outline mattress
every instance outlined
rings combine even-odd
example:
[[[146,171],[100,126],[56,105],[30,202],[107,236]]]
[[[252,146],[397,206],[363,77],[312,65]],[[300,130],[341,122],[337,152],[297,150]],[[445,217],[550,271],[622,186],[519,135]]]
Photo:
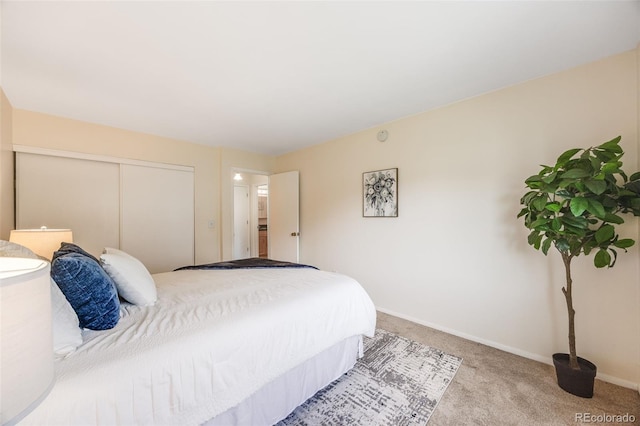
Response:
[[[104,331],[83,331],[84,343],[73,353],[55,363],[56,383],[48,397],[20,424],[200,424],[233,407],[273,380],[339,342],[356,335],[372,336],[375,330],[375,308],[366,293],[356,281],[343,275],[311,269],[191,270],[154,274],[159,299],[153,307],[144,307],[122,304],[122,317],[115,329]]]

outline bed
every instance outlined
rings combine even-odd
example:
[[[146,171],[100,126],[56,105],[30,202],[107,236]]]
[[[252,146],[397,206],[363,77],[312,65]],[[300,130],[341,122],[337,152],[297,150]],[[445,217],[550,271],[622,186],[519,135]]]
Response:
[[[154,303],[130,303],[122,299],[124,289],[118,286],[119,297],[118,320],[114,327],[104,330],[81,329],[81,343],[72,349],[58,350],[55,363],[56,383],[47,398],[19,424],[28,425],[62,424],[69,425],[171,425],[272,425],[283,419],[297,406],[351,368],[362,353],[362,335],[373,336],[376,318],[374,305],[361,286],[352,278],[339,274],[296,265],[226,267],[226,262],[218,267],[190,268],[149,276],[153,283]],[[106,250],[99,260],[102,268],[116,279],[107,262],[109,254]],[[52,283],[52,297],[58,291]]]

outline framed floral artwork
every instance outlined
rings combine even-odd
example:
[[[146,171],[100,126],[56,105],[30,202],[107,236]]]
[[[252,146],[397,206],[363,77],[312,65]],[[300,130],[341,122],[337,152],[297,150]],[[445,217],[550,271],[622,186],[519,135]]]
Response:
[[[398,217],[398,168],[392,168],[390,169],[367,172],[363,173],[363,217]]]

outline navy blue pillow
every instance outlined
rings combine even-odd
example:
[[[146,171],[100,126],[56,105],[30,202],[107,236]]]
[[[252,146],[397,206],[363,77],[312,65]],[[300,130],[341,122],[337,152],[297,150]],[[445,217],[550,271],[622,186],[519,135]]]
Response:
[[[61,256],[71,253],[78,253],[90,258],[99,264],[100,263],[98,259],[74,243],[62,242],[60,248],[54,252],[52,257],[52,261]]]
[[[102,268],[99,264],[83,254],[71,252],[67,254],[56,257],[51,264],[51,275],[77,314],[80,327],[95,330],[104,330],[113,328],[118,323],[120,303],[114,282]]]

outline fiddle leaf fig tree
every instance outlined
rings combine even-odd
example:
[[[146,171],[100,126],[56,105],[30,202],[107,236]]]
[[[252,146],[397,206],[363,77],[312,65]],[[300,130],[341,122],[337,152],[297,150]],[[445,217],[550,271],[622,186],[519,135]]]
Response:
[[[529,190],[520,200],[523,207],[517,217],[524,217],[524,224],[531,231],[528,237],[529,244],[546,255],[552,246],[560,253],[565,267],[566,285],[562,289],[567,305],[569,325],[569,360],[571,368],[579,370],[575,340],[575,311],[573,307],[572,293],[571,260],[577,256],[594,254],[593,261],[596,268],[613,267],[617,261],[618,250],[626,250],[634,244],[634,240],[620,237],[615,227],[625,222],[621,214],[640,215],[640,171],[628,177],[622,169],[621,157],[625,154],[619,144],[622,137],[619,137],[595,147],[570,149],[561,154],[553,166],[543,166],[539,173],[527,178],[525,183]]]

